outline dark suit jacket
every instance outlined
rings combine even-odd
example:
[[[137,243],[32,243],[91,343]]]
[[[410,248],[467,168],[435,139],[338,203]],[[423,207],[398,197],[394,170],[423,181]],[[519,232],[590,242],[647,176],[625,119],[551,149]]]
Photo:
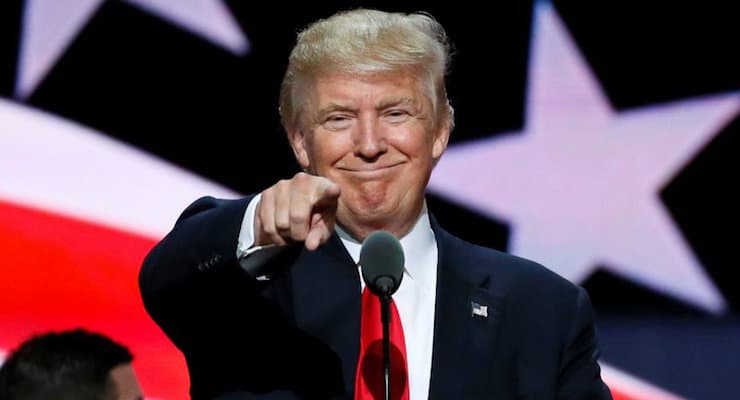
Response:
[[[249,199],[229,200],[201,198],[184,211],[171,232],[148,254],[139,276],[142,295],[148,312],[187,358],[193,398],[251,399],[352,398],[359,347],[361,301],[359,272],[337,235],[312,253],[299,246],[291,246],[270,261],[271,281],[256,281],[241,269],[235,255],[241,222]],[[590,302],[584,290],[533,262],[465,242],[445,231],[431,218],[439,250],[438,273],[431,378],[429,399],[607,399],[611,396],[600,378],[595,330]],[[473,315],[472,303],[487,306],[487,317]]]

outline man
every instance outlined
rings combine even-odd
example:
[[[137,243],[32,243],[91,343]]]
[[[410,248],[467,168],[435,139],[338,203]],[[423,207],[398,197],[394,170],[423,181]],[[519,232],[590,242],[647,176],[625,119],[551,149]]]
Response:
[[[357,265],[360,244],[372,232],[383,229],[399,238],[406,257],[404,282],[393,297],[405,338],[405,352],[401,355],[407,375],[392,381],[403,399],[608,399],[610,394],[600,378],[597,347],[590,304],[586,292],[535,263],[467,243],[443,231],[426,208],[424,193],[433,168],[445,150],[454,121],[444,82],[450,50],[443,28],[428,14],[394,14],[371,10],[353,10],[316,22],[300,33],[281,87],[280,114],[295,156],[303,171],[266,189],[261,194],[238,200],[199,199],[184,211],[173,229],[147,256],[140,274],[141,291],[147,310],[187,358],[193,398],[274,399],[317,398],[363,398],[378,389],[365,379],[360,336],[364,337],[366,304]]]
[[[34,336],[22,343],[8,358],[0,369],[0,400],[143,400],[143,395],[131,365],[133,357],[129,350],[105,336],[80,329],[58,332],[52,332]]]

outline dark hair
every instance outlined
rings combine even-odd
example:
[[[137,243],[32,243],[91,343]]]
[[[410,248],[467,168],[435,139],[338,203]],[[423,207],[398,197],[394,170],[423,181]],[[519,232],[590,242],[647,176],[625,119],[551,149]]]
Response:
[[[35,400],[48,399],[71,400],[100,400],[112,397],[115,391],[113,384],[109,379],[109,373],[117,366],[131,363],[134,358],[127,348],[102,335],[80,329],[47,333],[33,336],[24,342],[14,351],[9,356],[0,369],[0,400]]]

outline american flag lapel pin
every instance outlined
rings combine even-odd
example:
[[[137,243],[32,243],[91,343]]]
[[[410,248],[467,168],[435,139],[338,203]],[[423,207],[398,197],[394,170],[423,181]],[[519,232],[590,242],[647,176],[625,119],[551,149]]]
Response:
[[[471,302],[471,312],[473,317],[477,317],[486,318],[488,317],[488,306],[475,302]]]

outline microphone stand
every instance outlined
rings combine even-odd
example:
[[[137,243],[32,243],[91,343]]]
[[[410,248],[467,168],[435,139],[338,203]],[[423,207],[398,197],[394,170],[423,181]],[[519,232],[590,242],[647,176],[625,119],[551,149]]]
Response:
[[[383,350],[384,385],[384,400],[391,400],[390,364],[390,334],[389,330],[390,324],[390,306],[391,296],[386,294],[379,296],[378,297],[381,304],[381,317],[383,332],[382,346]]]

